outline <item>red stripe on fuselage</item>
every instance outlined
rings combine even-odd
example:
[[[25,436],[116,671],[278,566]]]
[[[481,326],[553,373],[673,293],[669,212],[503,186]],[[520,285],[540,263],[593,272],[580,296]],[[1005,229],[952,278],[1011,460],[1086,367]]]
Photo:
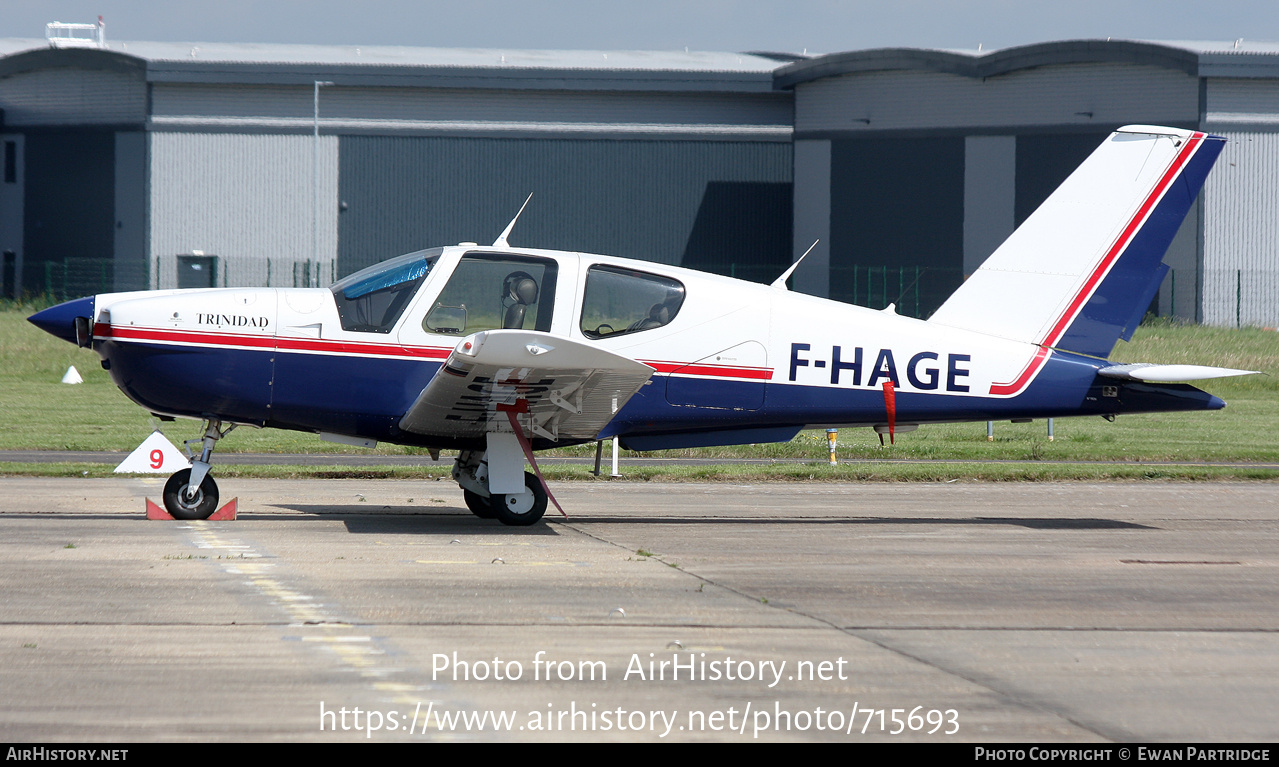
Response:
[[[726,366],[720,365],[683,363],[647,360],[637,360],[654,368],[657,372],[664,373],[732,378],[743,378],[755,380],[770,380],[772,376],[772,368]]]
[[[1042,366],[1049,354],[1049,350],[1045,347],[1040,347],[1018,377],[1012,383],[1002,384],[991,384],[990,393],[997,395],[1005,395],[1017,393],[1028,384],[1029,380]]]
[[[1061,339],[1088,300],[1133,239],[1155,205],[1188,162],[1207,134],[1196,132],[1187,140],[1186,144],[1096,267],[1074,298],[1039,344],[1040,348],[1016,379],[1010,383],[991,384],[990,393],[996,395],[1009,395],[1018,393],[1025,388],[1041,368],[1049,355],[1049,349]]]
[[[336,340],[310,339],[269,335],[251,335],[107,325],[99,322],[94,329],[95,337],[154,342],[262,349],[349,355],[387,356],[438,359],[446,359],[452,349],[435,347],[421,347]]]
[[[423,347],[338,340],[239,334],[113,325],[99,323],[94,326],[94,338],[104,339],[227,347],[360,356],[389,357],[404,357],[426,359],[447,359],[453,349],[441,347]],[[769,380],[772,376],[772,368],[762,368],[691,364],[675,362],[640,360],[661,372],[727,378],[742,378],[756,380]]]

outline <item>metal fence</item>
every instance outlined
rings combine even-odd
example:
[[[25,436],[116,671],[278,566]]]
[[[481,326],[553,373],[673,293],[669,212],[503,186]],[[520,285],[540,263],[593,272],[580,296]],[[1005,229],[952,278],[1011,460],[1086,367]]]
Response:
[[[237,257],[231,256],[211,256],[216,259],[210,287],[326,287],[338,278],[335,259],[325,261]],[[164,289],[189,286],[179,284],[182,264],[180,259],[185,259],[186,255],[155,256],[149,286],[153,289]]]
[[[1244,327],[1279,327],[1279,270],[1171,270],[1153,307],[1157,314],[1215,326]],[[853,266],[830,268],[830,297],[835,300],[881,310],[892,302],[900,315],[926,319],[963,282],[961,271],[912,267],[874,267]],[[109,258],[72,258],[44,264],[44,292],[59,301],[113,291],[179,288],[179,256],[156,256],[151,263],[120,264]],[[325,287],[338,278],[335,261],[260,259],[214,256],[214,272],[208,276],[210,287]],[[714,271],[727,276],[767,284],[781,272],[776,266],[728,263]]]
[[[832,267],[830,271],[830,295],[832,299],[873,309],[883,309],[894,303],[897,314],[923,319],[931,315],[963,282],[962,270],[932,269],[915,266],[883,267]]]
[[[1219,327],[1279,327],[1279,270],[1199,270],[1170,270],[1151,308],[1155,314]],[[837,266],[830,269],[830,299],[881,310],[893,302],[898,314],[926,320],[962,283],[964,276],[960,270],[900,266],[896,267]],[[771,282],[779,272],[778,268],[728,264],[718,272],[761,283]]]
[[[963,276],[960,270],[931,269],[913,266],[883,267],[850,266],[830,268],[830,299],[880,310],[894,303],[899,314],[923,319],[930,315],[962,282]],[[784,271],[785,266],[730,263],[706,270],[722,275],[768,285]]]
[[[135,263],[127,265],[117,264],[113,259],[93,258],[72,258],[59,262],[48,262],[44,263],[43,284],[40,289],[24,291],[44,294],[59,300],[67,300],[94,294],[122,290],[147,288],[147,272],[145,264]]]
[[[67,258],[60,262],[44,263],[43,285],[35,292],[44,293],[58,300],[68,300],[83,296],[117,291],[192,287],[324,287],[337,280],[336,264],[332,261],[254,259],[216,256],[207,257],[200,266],[208,267],[206,282],[196,284],[183,280],[181,259],[189,256],[156,256],[149,265],[137,262],[126,264],[103,258]]]
[[[1202,295],[1200,315],[1192,319],[1207,325],[1241,327],[1279,327],[1279,271],[1275,270],[1205,270],[1199,277],[1199,282],[1194,289]]]
[[[79,258],[67,258],[61,263],[45,262],[45,292],[60,301],[110,290],[104,290],[108,285],[112,291],[115,283],[114,274],[114,261],[109,259]]]

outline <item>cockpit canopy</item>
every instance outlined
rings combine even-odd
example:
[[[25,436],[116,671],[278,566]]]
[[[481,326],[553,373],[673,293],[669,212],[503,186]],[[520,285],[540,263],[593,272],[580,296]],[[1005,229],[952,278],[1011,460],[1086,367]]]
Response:
[[[430,334],[462,336],[493,329],[519,329],[549,332],[555,310],[559,264],[554,258],[516,253],[479,250],[465,253],[444,281],[438,293],[411,321]],[[596,263],[587,267],[579,329],[589,339],[602,339],[664,327],[676,317],[685,299],[685,285],[673,278],[616,265]],[[442,247],[399,256],[357,272],[335,283],[331,289],[344,331],[390,334],[434,269],[443,252]]]
[[[389,333],[397,322],[419,287],[436,264],[442,250],[438,248],[408,254],[393,258],[356,272],[333,284],[330,289],[333,293],[343,329],[348,331]]]

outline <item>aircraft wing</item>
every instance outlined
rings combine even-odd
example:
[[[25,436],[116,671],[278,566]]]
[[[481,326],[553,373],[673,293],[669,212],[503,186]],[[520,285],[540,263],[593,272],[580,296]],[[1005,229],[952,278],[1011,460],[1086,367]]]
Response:
[[[655,369],[628,358],[581,342],[562,337],[521,330],[494,330],[477,333],[462,339],[398,424],[408,432],[454,438],[480,438],[490,432],[510,430],[507,411],[514,409],[526,433],[552,441],[594,439],[633,394],[648,381]]]

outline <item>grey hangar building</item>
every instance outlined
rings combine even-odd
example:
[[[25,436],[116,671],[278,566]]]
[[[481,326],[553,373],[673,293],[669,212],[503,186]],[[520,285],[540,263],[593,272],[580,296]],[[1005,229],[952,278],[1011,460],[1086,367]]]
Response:
[[[1172,267],[1153,308],[1160,313],[1215,325],[1279,326],[1279,44],[1063,40],[988,52],[879,48],[809,57],[778,53],[503,50],[137,42],[65,46],[41,39],[0,39],[0,141],[5,149],[0,209],[3,296],[50,293],[64,297],[114,290],[200,286],[318,286],[390,256],[436,245],[493,240],[531,193],[533,197],[511,237],[512,244],[624,256],[770,282],[817,239],[818,244],[792,277],[795,290],[925,318],[1114,128],[1127,124],[1167,125],[1222,134],[1230,141],[1164,261]]]

